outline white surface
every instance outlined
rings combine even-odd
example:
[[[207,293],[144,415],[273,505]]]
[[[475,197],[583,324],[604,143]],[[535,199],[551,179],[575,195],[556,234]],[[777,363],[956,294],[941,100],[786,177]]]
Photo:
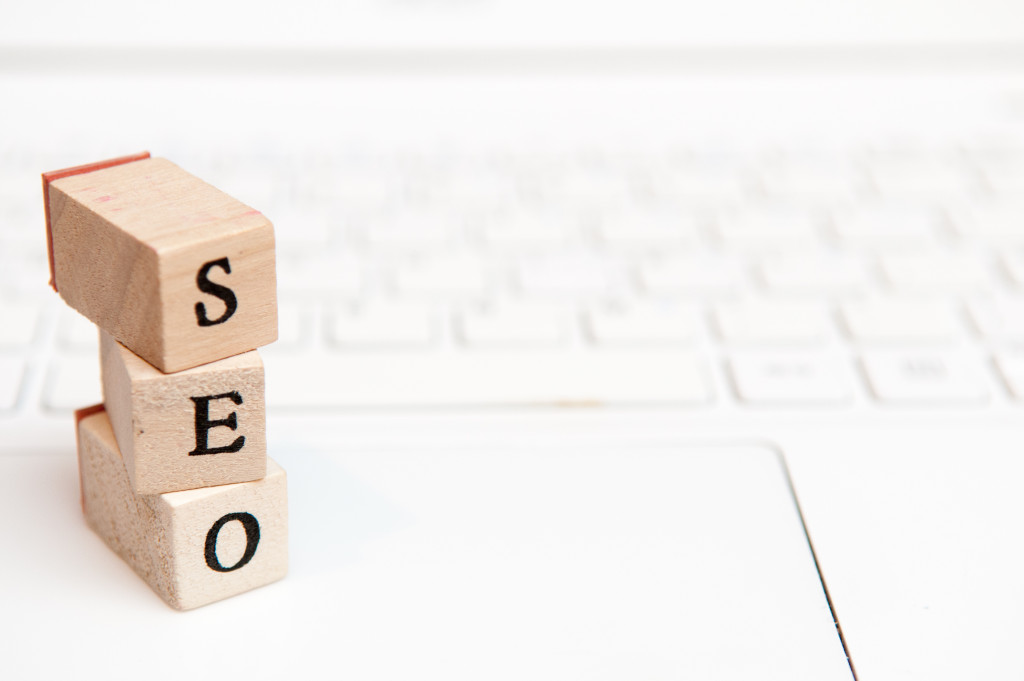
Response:
[[[872,390],[880,400],[896,404],[931,403],[964,403],[968,404],[982,402],[989,396],[983,380],[982,368],[972,358],[950,353],[928,352],[873,352],[865,355],[863,362],[865,371]]]
[[[781,464],[774,452],[764,448],[631,447],[368,451],[315,450],[295,440],[279,456],[289,475],[291,572],[282,582],[185,614],[170,610],[84,526],[77,505],[75,463],[69,455],[0,458],[0,516],[14,519],[3,539],[13,550],[0,565],[0,582],[18,587],[5,590],[5,617],[0,625],[6,674],[25,680],[88,675],[93,669],[112,679],[144,672],[151,679],[235,676],[257,679],[330,675],[366,679],[426,678],[471,679],[618,679],[639,674],[648,679],[759,679],[831,681],[851,676]]]
[[[325,246],[303,251],[298,233],[282,241],[279,255],[297,266],[281,276],[282,302],[306,315],[299,343],[267,351],[270,446],[296,479],[332,479],[318,454],[384,441],[393,452],[448,452],[472,439],[479,452],[508,441],[565,453],[575,446],[659,438],[768,438],[784,448],[862,681],[1022,677],[1016,642],[1024,638],[1020,615],[1019,466],[1021,408],[995,368],[1014,348],[976,336],[958,301],[942,299],[953,319],[943,340],[970,355],[988,400],[968,406],[907,404],[894,411],[873,397],[860,369],[861,347],[836,320],[846,299],[831,291],[819,300],[826,310],[824,343],[854,375],[850,400],[813,409],[744,404],[728,379],[733,349],[717,342],[709,313],[719,301],[770,302],[776,292],[755,277],[768,254],[753,247],[739,254],[721,249],[713,213],[718,199],[761,205],[765,178],[778,158],[824,155],[854,169],[871,165],[878,149],[939,149],[981,170],[1022,140],[1021,78],[987,74],[867,78],[852,72],[821,77],[738,74],[721,78],[633,75],[442,77],[393,73],[386,77],[220,78],[213,77],[3,76],[3,90],[15,104],[0,111],[2,129],[19,131],[4,141],[4,200],[14,218],[0,237],[0,284],[4,300],[42,301],[37,341],[14,356],[27,367],[18,410],[0,415],[0,453],[15,460],[44,455],[3,481],[25,491],[49,529],[48,557],[64,547],[131,607],[164,608],[77,520],[70,415],[43,409],[49,368],[60,363],[56,300],[45,287],[45,253],[40,238],[38,171],[145,148],[171,156],[217,185],[243,167],[240,177],[271,201],[301,207],[318,220],[326,207],[352,207],[353,219],[332,227]],[[694,218],[696,238],[648,253],[619,290],[627,305],[648,295],[697,305],[695,336],[685,352],[653,353],[631,348],[623,362],[605,364],[576,325],[563,355],[488,354],[498,373],[479,372],[450,328],[458,310],[444,309],[437,354],[394,353],[334,354],[327,332],[332,306],[392,300],[396,272],[418,257],[409,230],[375,243],[373,211],[435,175],[459,150],[478,153],[531,178],[537,166],[576,171],[609,162],[642,169],[669,159],[675,181],[637,185]],[[819,226],[806,258],[845,249],[869,274],[856,296],[889,294],[877,270],[879,251],[959,243],[940,211],[918,206],[919,221],[882,206],[887,219],[844,222],[844,215],[871,213],[843,205]],[[304,555],[323,531],[324,499],[344,498],[337,488],[295,488],[293,505],[293,580],[224,605],[232,624],[261,619],[263,594],[285,594],[322,554]],[[12,593],[34,618],[47,593],[91,616],[106,609],[78,582],[49,579],[68,566],[53,561],[33,574],[28,598],[9,580],[0,590],[6,603]],[[609,395],[635,400],[628,408],[559,408],[555,395]],[[608,242],[582,221],[566,231],[577,246],[600,256]],[[317,645],[342,645],[329,628],[310,643],[286,638],[299,661]],[[1016,299],[1020,288],[997,266],[988,273],[992,291]],[[482,396],[505,408],[451,410],[452,401]],[[514,268],[494,267],[501,295],[515,296]],[[15,521],[1,530],[5,546],[31,545]],[[97,102],[90,115],[67,116],[67,101]],[[444,409],[391,409],[403,399],[449,406]],[[382,517],[373,509],[351,520],[353,531]],[[471,226],[438,231],[446,238],[471,240]],[[36,647],[51,641],[22,626],[17,633]],[[196,655],[221,661],[220,650],[203,642]],[[869,185],[855,185],[855,198],[878,202]],[[286,616],[280,620],[299,632],[308,623]],[[998,252],[992,261],[1017,262],[1013,252]],[[694,279],[678,263],[702,264]],[[912,339],[898,341],[914,352],[925,350]],[[346,613],[321,613],[331,625]],[[310,243],[324,238],[317,222]],[[174,635],[190,635],[175,619]]]
[[[265,46],[309,47],[314,46],[367,47],[562,47],[656,45],[787,45],[906,43],[912,44],[1000,42],[1024,40],[1019,4],[1009,0],[987,0],[977,3],[876,0],[852,3],[797,0],[763,3],[742,0],[708,3],[639,0],[625,4],[611,0],[461,0],[425,0],[402,2],[307,0],[290,4],[285,12],[276,3],[229,0],[212,5],[194,0],[182,3],[176,12],[168,13],[120,0],[97,1],[86,13],[78,3],[60,0],[41,15],[38,7],[27,3],[12,5],[0,36],[4,44],[84,45]]]
[[[815,405],[848,402],[852,397],[851,379],[848,367],[834,357],[813,356],[809,353],[767,354],[736,355],[731,362],[732,376],[738,396],[744,401],[755,404],[762,403]]]

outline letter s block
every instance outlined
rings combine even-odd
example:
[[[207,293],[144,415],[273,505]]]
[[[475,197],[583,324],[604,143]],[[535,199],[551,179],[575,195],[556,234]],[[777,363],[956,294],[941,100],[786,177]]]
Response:
[[[53,286],[67,303],[161,371],[176,372],[260,347],[277,339],[275,252],[273,226],[263,215],[186,172],[169,161],[144,155],[43,174]]]
[[[100,331],[100,353],[104,403],[134,491],[146,495],[256,480],[266,474],[265,395],[264,368],[258,352],[252,351],[172,374],[163,373],[133,353],[107,333]]]
[[[82,410],[78,426],[78,446],[83,508],[88,524],[172,607],[183,610],[198,607],[278,580],[287,573],[287,497],[285,472],[271,460],[266,478],[257,481],[148,496],[134,494],[105,411]]]

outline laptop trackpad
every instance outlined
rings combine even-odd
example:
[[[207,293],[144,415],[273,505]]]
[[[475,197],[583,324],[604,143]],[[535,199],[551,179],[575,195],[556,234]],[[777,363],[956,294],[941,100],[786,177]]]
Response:
[[[771,449],[754,447],[658,448],[647,446],[630,449],[519,449],[297,456],[290,461],[293,586],[309,602],[309,634],[330,650],[339,677],[421,678],[445,671],[445,678],[730,679],[847,679],[851,676],[781,461]]]

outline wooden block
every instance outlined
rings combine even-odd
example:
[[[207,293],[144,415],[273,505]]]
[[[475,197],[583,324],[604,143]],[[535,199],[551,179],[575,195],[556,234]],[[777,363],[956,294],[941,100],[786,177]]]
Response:
[[[77,430],[83,508],[88,524],[172,607],[183,610],[194,608],[276,581],[287,573],[287,500],[285,472],[271,460],[266,478],[258,481],[148,496],[134,494],[106,412],[101,411],[82,415]]]
[[[165,372],[179,371],[251,350],[277,340],[275,252],[273,226],[263,215],[191,175],[165,159],[130,157],[43,175],[51,259],[51,282],[66,302],[154,366]]]
[[[134,492],[146,495],[256,480],[266,475],[265,397],[263,364],[257,352],[252,351],[173,374],[164,374],[108,335],[100,331],[101,370],[104,401]]]

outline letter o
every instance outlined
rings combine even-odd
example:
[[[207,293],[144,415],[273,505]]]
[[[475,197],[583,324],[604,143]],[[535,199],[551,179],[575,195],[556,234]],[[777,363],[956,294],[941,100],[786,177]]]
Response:
[[[245,512],[228,513],[216,521],[207,534],[205,544],[205,560],[208,567],[217,572],[231,572],[244,566],[252,559],[256,552],[260,537],[260,529],[258,521],[252,514]],[[225,567],[221,564],[216,553],[217,542],[220,530],[227,523],[236,520],[242,523],[246,536],[246,546],[243,556],[235,565]]]

